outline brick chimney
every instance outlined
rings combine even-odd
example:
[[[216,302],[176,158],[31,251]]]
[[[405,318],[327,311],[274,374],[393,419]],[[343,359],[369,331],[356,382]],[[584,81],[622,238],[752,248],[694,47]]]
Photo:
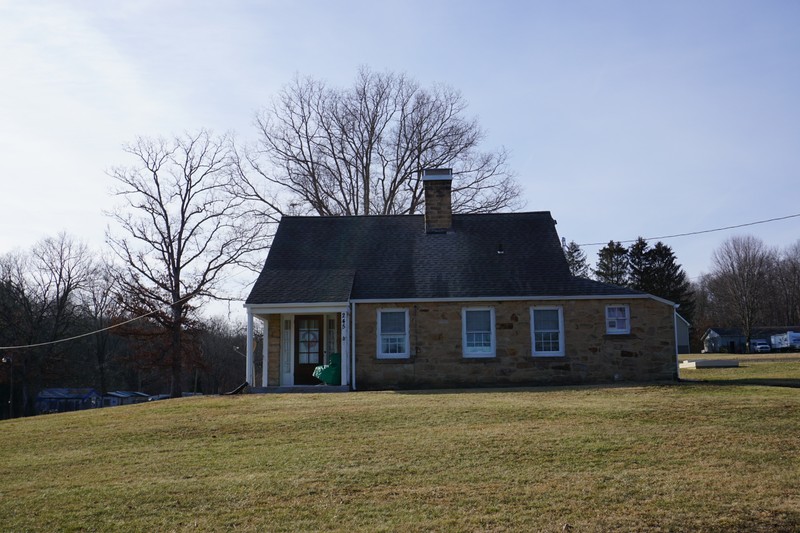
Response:
[[[452,169],[446,168],[444,169],[423,169],[422,178],[425,200],[425,233],[446,233],[452,230],[452,216],[451,195]]]

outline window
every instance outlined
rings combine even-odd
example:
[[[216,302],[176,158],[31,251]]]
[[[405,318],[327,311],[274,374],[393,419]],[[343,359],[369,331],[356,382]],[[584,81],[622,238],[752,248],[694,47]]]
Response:
[[[606,330],[607,334],[630,334],[630,325],[629,306],[625,305],[618,305],[614,306],[606,306]]]
[[[543,356],[562,356],[565,354],[564,349],[564,337],[563,312],[561,307],[535,307],[531,309],[531,317],[532,343],[533,347],[532,354],[534,357]]]
[[[390,310],[379,310],[377,329],[378,333],[377,340],[378,351],[377,358],[405,358],[409,357],[408,311],[404,309],[392,309]]]
[[[325,334],[326,350],[326,355],[329,356],[334,353],[338,353],[338,341],[337,320],[335,317],[328,315],[326,319],[327,326]]]
[[[488,308],[466,308],[462,310],[462,333],[463,351],[464,357],[495,357],[495,318],[494,309]]]

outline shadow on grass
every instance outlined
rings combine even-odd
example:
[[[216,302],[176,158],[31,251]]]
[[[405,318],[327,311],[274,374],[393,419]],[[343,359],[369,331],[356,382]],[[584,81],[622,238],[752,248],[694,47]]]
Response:
[[[424,394],[435,395],[460,394],[469,394],[529,392],[539,392],[602,389],[637,388],[641,387],[679,385],[681,381],[655,381],[647,382],[625,381],[610,383],[574,383],[552,384],[525,384],[482,386],[470,386],[439,388],[398,388],[385,391],[397,394],[410,395],[420,395]]]
[[[800,379],[780,378],[697,379],[688,379],[682,378],[674,381],[628,382],[585,384],[533,385],[518,385],[483,387],[395,389],[387,392],[405,395],[438,395],[461,394],[474,394],[511,392],[536,392],[605,389],[675,386],[680,386],[685,384],[702,385],[739,386],[748,385],[795,388],[800,388]]]
[[[800,388],[800,379],[768,378],[732,378],[728,379],[681,379],[680,383],[712,385],[735,385],[739,386],[744,385],[769,386],[778,387]]]

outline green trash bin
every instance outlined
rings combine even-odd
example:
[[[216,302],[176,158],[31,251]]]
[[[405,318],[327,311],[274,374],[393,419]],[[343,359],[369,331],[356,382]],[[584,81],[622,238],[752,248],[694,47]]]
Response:
[[[341,382],[341,355],[338,353],[332,353],[329,357],[329,361],[327,365],[321,365],[316,367],[313,372],[313,376],[328,385],[340,386]]]

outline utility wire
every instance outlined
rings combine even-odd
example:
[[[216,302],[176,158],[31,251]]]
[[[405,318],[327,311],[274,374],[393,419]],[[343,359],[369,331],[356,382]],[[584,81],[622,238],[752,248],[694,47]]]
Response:
[[[660,239],[667,239],[716,232],[767,223],[777,221],[800,217],[800,213],[790,215],[768,219],[746,223],[711,229],[676,234],[661,236],[644,238],[645,241]],[[607,244],[607,242],[596,242],[594,243],[590,243],[578,244],[578,246],[603,246]],[[637,241],[639,239],[632,239],[628,240],[617,241],[620,243],[632,243]]]
[[[71,341],[87,337],[122,326],[149,316],[159,311],[155,310],[143,315],[135,317],[124,322],[72,337],[45,342],[27,345],[7,346],[0,346],[0,351],[34,348],[57,344]],[[735,225],[705,230],[662,236],[644,238],[645,241],[660,239],[667,239],[709,233],[750,226],[794,218],[800,217],[800,213],[790,215]],[[606,242],[597,242],[595,243],[588,243],[578,244],[578,246],[603,246],[607,244]],[[639,239],[617,241],[621,243],[630,243],[635,242]],[[234,276],[232,275],[222,279],[226,279]]]
[[[135,317],[126,321],[103,328],[71,337],[52,341],[26,345],[8,346],[0,346],[0,351],[5,351],[17,349],[24,349],[40,347],[67,342],[87,337],[122,326],[149,316],[159,311],[155,310],[143,315]]]
[[[67,338],[33,344],[26,345],[4,346],[0,346],[0,351],[19,350],[34,348],[63,343],[87,337],[117,328],[144,318],[159,312],[159,310],[154,310],[147,313],[130,319],[126,321],[103,328]],[[231,278],[237,274],[231,274],[220,279],[221,282]],[[169,305],[173,305],[188,298],[185,295],[184,297]]]

